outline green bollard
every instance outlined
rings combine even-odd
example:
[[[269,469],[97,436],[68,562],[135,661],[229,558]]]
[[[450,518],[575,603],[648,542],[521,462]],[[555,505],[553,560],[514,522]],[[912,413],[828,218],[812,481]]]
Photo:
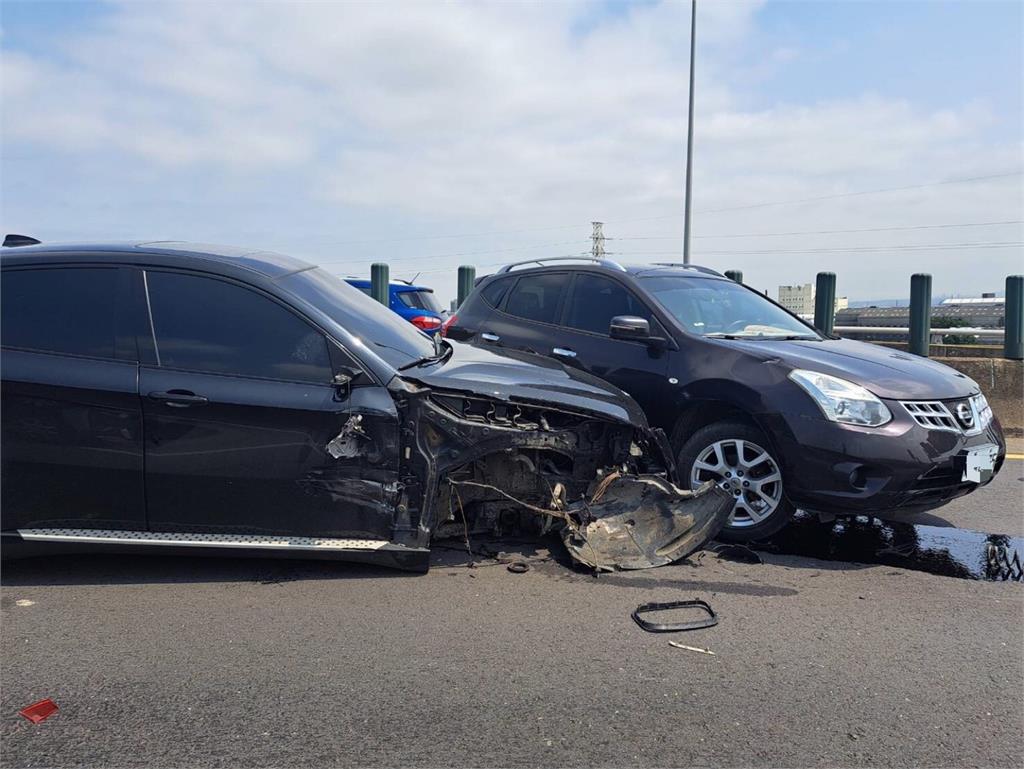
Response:
[[[475,266],[463,265],[458,268],[458,282],[457,305],[461,306],[465,300],[472,291],[475,283]]]
[[[742,284],[743,282],[743,272],[739,270],[727,270],[724,272],[724,276],[735,282]]]
[[[384,263],[375,263],[371,265],[371,297],[385,306],[389,307],[389,266]]]
[[[929,357],[930,347],[931,303],[931,290],[932,278],[930,274],[919,274],[911,275],[911,284],[909,332],[909,351],[914,354],[925,357]]]
[[[1006,278],[1005,289],[1005,312],[1004,323],[1005,327],[1004,348],[1004,358],[1015,360],[1024,359],[1024,275],[1011,275]]]
[[[816,285],[814,320],[814,326],[824,334],[829,335],[833,333],[835,313],[836,275],[832,272],[821,272],[817,274]]]

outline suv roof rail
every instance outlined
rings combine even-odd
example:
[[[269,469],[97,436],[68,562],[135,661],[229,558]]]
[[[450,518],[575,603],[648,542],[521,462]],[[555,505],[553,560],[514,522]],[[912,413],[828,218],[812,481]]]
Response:
[[[725,277],[722,274],[709,268],[697,265],[681,263],[661,262],[653,263],[655,266],[678,267],[693,270],[720,277]]]
[[[41,244],[40,240],[28,236],[10,233],[6,235],[2,244],[3,247],[14,247]]]
[[[551,257],[532,259],[509,264],[504,266],[498,270],[498,274],[506,273],[519,266],[535,264],[542,265],[549,262],[572,260],[585,261],[597,264],[622,272],[626,272],[626,270],[622,265],[615,261],[591,256],[561,256],[559,257]]]

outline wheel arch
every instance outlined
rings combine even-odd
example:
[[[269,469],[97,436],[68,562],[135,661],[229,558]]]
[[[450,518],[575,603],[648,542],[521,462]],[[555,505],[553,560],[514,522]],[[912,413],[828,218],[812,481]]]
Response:
[[[673,450],[678,452],[689,437],[698,430],[710,424],[722,421],[737,421],[751,426],[761,431],[769,442],[774,453],[779,454],[779,447],[765,421],[756,415],[761,411],[762,399],[759,392],[731,381],[702,381],[699,393],[687,393],[676,408],[676,416],[670,431],[670,440]]]

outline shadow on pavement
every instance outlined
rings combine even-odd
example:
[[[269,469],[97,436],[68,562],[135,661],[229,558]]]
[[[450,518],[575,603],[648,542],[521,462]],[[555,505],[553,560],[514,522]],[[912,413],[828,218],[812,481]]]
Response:
[[[1022,581],[1020,556],[1024,553],[1024,538],[988,534],[964,529],[861,518],[842,519],[822,524],[816,516],[800,515],[769,541],[752,543],[753,550],[788,556],[787,567],[846,570],[880,564],[965,579]],[[416,579],[418,575],[385,567],[339,561],[230,556],[115,554],[64,554],[4,560],[0,580],[4,586],[248,582],[272,584],[294,581],[397,578]],[[472,555],[458,539],[435,542],[431,556],[431,569],[438,570],[457,568],[531,570],[570,580],[595,579],[592,572],[573,561],[556,535],[534,540],[478,538],[471,541]],[[675,573],[621,572],[600,575],[596,580],[610,585],[641,588],[677,584],[682,587],[714,588],[698,577],[701,558],[730,559],[714,542],[708,548],[671,567]],[[747,590],[735,584],[719,584],[721,591],[766,595],[790,594],[787,590],[752,583]],[[673,580],[679,569],[693,568],[695,579]]]
[[[823,523],[816,516],[801,514],[794,517],[788,526],[767,541],[753,544],[754,550],[853,564],[881,564],[964,579],[1021,581],[1019,554],[1024,553],[1024,539],[957,528],[916,524],[859,517]]]
[[[269,584],[300,580],[325,580],[399,578],[415,579],[417,575],[389,568],[330,560],[300,560],[240,557],[116,554],[80,554],[52,555],[4,560],[0,574],[0,582],[4,587],[66,585],[249,582]]]

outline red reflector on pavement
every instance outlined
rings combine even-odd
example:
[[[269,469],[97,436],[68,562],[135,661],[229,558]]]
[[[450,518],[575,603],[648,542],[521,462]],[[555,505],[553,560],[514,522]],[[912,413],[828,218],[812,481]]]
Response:
[[[40,723],[45,720],[58,711],[58,706],[52,699],[46,698],[23,709],[19,713],[24,717],[36,724]]]

